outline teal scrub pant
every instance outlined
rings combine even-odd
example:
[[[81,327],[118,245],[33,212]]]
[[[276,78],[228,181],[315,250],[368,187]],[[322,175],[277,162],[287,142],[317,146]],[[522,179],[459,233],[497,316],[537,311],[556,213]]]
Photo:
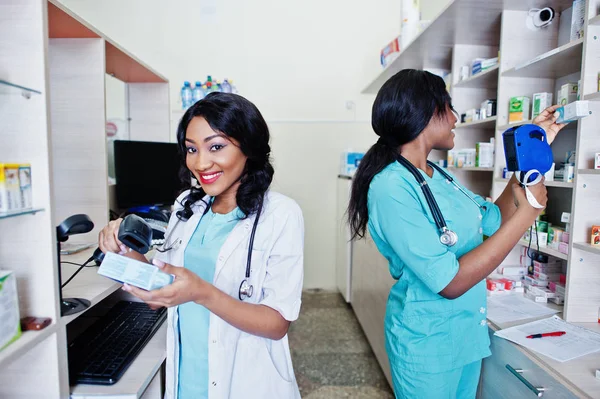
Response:
[[[463,367],[440,373],[429,373],[404,370],[397,366],[392,366],[392,377],[396,399],[475,399],[480,376],[482,360],[478,360]]]

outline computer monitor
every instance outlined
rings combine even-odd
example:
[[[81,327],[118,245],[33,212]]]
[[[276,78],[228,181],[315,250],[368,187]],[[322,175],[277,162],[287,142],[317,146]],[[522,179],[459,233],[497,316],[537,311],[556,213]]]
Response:
[[[118,208],[123,210],[141,206],[172,205],[182,187],[179,176],[180,162],[180,157],[176,143],[172,143],[132,141],[114,140],[114,153],[116,188],[116,198]]]

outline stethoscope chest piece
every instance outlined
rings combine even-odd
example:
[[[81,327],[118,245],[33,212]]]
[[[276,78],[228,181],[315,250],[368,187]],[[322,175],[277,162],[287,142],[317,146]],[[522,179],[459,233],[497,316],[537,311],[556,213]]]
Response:
[[[248,298],[252,297],[253,291],[253,285],[250,284],[247,279],[244,279],[241,283],[239,290],[239,299],[243,301],[244,300]]]
[[[444,245],[449,247],[453,246],[458,242],[458,238],[457,234],[453,231],[449,229],[445,228],[447,229],[444,229],[440,236],[440,242]]]

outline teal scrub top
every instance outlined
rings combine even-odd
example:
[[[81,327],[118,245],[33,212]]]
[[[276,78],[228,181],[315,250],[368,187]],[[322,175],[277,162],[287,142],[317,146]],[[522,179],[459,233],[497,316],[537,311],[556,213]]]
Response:
[[[180,339],[180,348],[178,394],[178,399],[193,399],[208,398],[208,337],[210,312],[204,307],[193,302],[189,302],[178,306]],[[227,214],[216,214],[210,209],[201,219],[185,250],[183,266],[195,273],[204,280],[212,283],[219,252],[226,239],[233,229],[240,218],[239,207]]]
[[[432,179],[419,169],[428,184],[442,212],[448,227],[458,234],[458,243],[450,248],[440,243],[438,231],[422,191],[414,176],[401,164],[393,162],[373,178],[368,191],[368,229],[381,254],[388,260],[390,273],[396,281],[389,294],[385,319],[386,345],[391,366],[414,371],[433,373],[443,372],[467,365],[490,355],[486,316],[486,290],[485,281],[481,281],[460,297],[451,301],[437,294],[448,285],[458,272],[460,257],[482,243],[484,234],[491,237],[501,225],[501,215],[498,207],[467,190],[478,203],[486,206],[487,210],[481,210],[465,195],[435,170]]]

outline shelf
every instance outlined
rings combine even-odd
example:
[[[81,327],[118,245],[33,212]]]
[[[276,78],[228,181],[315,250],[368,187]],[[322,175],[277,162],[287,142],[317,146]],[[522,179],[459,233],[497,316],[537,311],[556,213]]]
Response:
[[[451,166],[447,169],[456,170],[472,171],[485,172],[493,172],[494,170],[494,168],[492,167],[488,168],[480,167],[455,167]]]
[[[22,94],[25,98],[30,98],[32,94],[42,94],[40,91],[30,88],[16,84],[0,79],[0,94]]]
[[[4,219],[24,215],[33,214],[44,211],[44,209],[42,208],[35,208],[31,209],[21,210],[5,212],[0,212],[0,219]]]
[[[500,131],[504,131],[512,127],[519,126],[526,124],[530,124],[533,122],[530,118],[530,120],[527,120],[519,122],[511,123],[506,125],[498,126],[497,130]]]
[[[418,34],[411,42],[404,46],[399,56],[381,71],[377,75],[363,90],[363,94],[376,93],[387,80],[402,69],[440,68],[450,70],[452,49],[455,44],[464,44],[486,46],[499,46],[500,34],[500,22],[502,10],[506,8],[504,2],[493,1],[477,2],[470,0],[454,0],[449,3],[424,31]]]
[[[453,88],[496,88],[498,83],[498,75],[499,65],[497,65],[483,72],[477,74],[455,84]]]
[[[494,116],[481,120],[470,122],[457,124],[455,128],[457,129],[462,128],[469,128],[473,127],[482,128],[493,128],[495,125],[498,116]]]
[[[537,246],[537,245],[532,239],[531,246],[531,250],[545,254],[559,258],[564,260],[568,260],[568,255],[560,252],[549,247],[545,246],[540,246],[539,251],[538,251]],[[518,243],[519,245],[527,247],[529,246],[529,241],[528,241],[521,239]]]
[[[154,376],[156,375],[166,358],[166,341],[167,321],[166,319],[153,337],[147,343],[118,382],[113,385],[98,385],[80,384],[71,387],[71,399],[81,399],[95,397],[141,398]]]
[[[19,339],[0,351],[0,369],[4,368],[3,366],[14,359],[18,358],[55,332],[58,324],[54,323],[39,331],[24,331]]]
[[[589,94],[584,96],[584,100],[593,101],[600,101],[600,92],[595,93]]]
[[[553,78],[554,79],[568,75],[577,72],[581,70],[581,64],[583,44],[583,39],[579,39],[569,43],[538,56],[524,63],[522,63],[502,73],[502,76],[509,77]]]
[[[600,175],[600,169],[579,169],[578,171],[577,169],[577,174],[586,175]]]
[[[600,25],[600,15],[594,17],[590,19],[589,18],[588,25]]]
[[[574,185],[575,184],[571,182],[553,181],[545,181],[545,186],[547,187],[568,188],[572,189]],[[510,180],[509,179],[501,178],[495,178],[494,181],[500,183],[506,183]]]
[[[585,243],[573,243],[573,247],[579,249],[592,253],[596,255],[600,255],[600,247],[592,246],[591,244]]]

